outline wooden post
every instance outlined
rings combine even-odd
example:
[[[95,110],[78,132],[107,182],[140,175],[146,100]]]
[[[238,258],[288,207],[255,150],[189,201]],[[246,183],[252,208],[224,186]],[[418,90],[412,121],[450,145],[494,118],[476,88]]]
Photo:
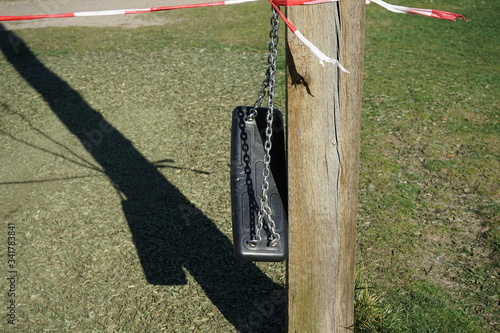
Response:
[[[300,333],[309,332],[352,332],[354,321],[355,236],[359,163],[361,97],[364,30],[365,0],[342,0],[338,2],[316,5],[288,7],[288,17],[304,36],[330,57],[337,57],[350,74],[343,73],[328,62],[324,68],[317,60],[291,32],[287,36],[287,76],[289,211],[288,303],[288,332]]]

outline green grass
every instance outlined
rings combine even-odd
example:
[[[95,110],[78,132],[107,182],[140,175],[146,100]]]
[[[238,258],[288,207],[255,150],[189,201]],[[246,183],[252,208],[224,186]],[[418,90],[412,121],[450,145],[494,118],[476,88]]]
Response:
[[[463,13],[471,21],[456,23],[390,14],[378,8],[368,7],[367,18],[362,145],[362,164],[358,244],[358,261],[366,265],[376,265],[372,277],[376,290],[383,290],[388,302],[396,308],[405,309],[402,324],[410,332],[477,332],[481,326],[491,330],[499,329],[495,318],[498,314],[498,249],[497,245],[498,193],[498,83],[499,77],[497,55],[500,47],[493,40],[500,30],[494,14],[500,9],[497,3],[434,1],[426,6]],[[451,318],[460,315],[463,310],[468,318],[476,316],[482,319],[465,322]],[[443,254],[458,270],[435,260]],[[416,2],[412,6],[425,7]],[[402,288],[399,292],[395,284]]]
[[[400,314],[401,321],[400,326],[391,330],[391,332],[448,332],[452,333],[469,332],[486,332],[486,330],[481,328],[473,315],[466,314],[462,311],[457,310],[450,300],[450,294],[442,289],[425,281],[420,281],[409,285],[392,295],[386,300],[392,304],[397,304],[404,310],[404,314]]]
[[[106,118],[169,182],[155,180],[150,191],[173,199],[171,204],[153,199],[151,204],[168,217],[168,230],[149,212],[136,209],[122,201],[128,185],[143,186],[133,174],[112,179],[102,171],[108,168],[86,152],[76,134],[69,131],[38,92],[32,89],[5,58],[0,58],[0,131],[0,204],[2,221],[16,221],[19,244],[19,332],[62,331],[126,332],[134,329],[153,332],[233,332],[242,312],[269,321],[281,313],[282,302],[273,296],[268,299],[264,316],[260,304],[235,302],[233,310],[223,303],[241,288],[269,278],[264,287],[283,291],[285,266],[281,264],[259,264],[255,267],[234,265],[227,240],[210,228],[230,238],[228,166],[230,112],[234,106],[253,103],[265,71],[269,12],[266,2],[243,5],[149,14],[175,18],[170,24],[132,29],[112,28],[46,28],[15,31],[40,61],[80,94],[83,101]],[[448,10],[465,14],[470,23],[441,21],[423,17],[392,14],[372,4],[367,11],[357,263],[365,273],[358,282],[357,327],[368,332],[481,332],[498,330],[499,237],[498,202],[498,82],[499,26],[496,15],[500,9],[497,2],[412,1],[411,6]],[[138,220],[141,224],[152,220],[158,235],[143,234],[161,243],[169,239],[180,248],[190,248],[189,241],[205,244],[201,233],[214,236],[201,249],[211,249],[221,257],[205,264],[185,254],[179,266],[186,275],[186,283],[156,284],[147,281],[139,258],[129,223]],[[284,79],[282,74],[276,104],[284,109]],[[81,101],[62,97],[67,109],[84,108]],[[127,170],[129,159],[110,159],[115,168]],[[278,66],[284,72],[283,51]],[[239,326],[256,331],[248,322]]]

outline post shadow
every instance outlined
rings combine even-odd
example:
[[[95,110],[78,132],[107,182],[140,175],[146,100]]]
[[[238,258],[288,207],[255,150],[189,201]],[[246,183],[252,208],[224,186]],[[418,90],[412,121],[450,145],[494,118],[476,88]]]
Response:
[[[160,173],[155,165],[147,160],[124,135],[115,128],[96,110],[89,106],[79,93],[45,66],[13,32],[6,31],[0,23],[0,47],[5,58],[45,101],[68,130],[76,136],[101,167],[113,185],[122,195],[122,206],[147,282],[156,285],[177,285],[187,283],[183,268],[189,272],[203,289],[211,301],[240,332],[284,332],[285,320],[285,290],[276,284],[252,263],[238,261],[234,258],[231,241],[219,231],[213,222],[193,205],[183,194]]]

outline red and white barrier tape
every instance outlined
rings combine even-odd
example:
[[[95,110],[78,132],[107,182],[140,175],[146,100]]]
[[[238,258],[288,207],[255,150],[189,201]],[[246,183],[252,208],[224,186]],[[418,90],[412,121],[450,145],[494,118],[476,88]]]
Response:
[[[141,9],[127,9],[79,12],[56,14],[9,16],[0,16],[0,21],[17,21],[56,18],[83,17],[113,15],[136,14],[151,12],[164,11],[178,9],[197,8],[236,4],[259,1],[260,0],[228,0],[194,4],[145,8]],[[348,72],[337,60],[326,55],[300,33],[280,10],[278,6],[290,6],[318,4],[337,1],[340,0],[268,0],[282,18],[288,27],[310,51],[313,54],[317,57],[323,66],[327,63],[331,63],[340,68],[343,72]],[[392,5],[380,0],[366,0],[367,5],[373,2],[395,13],[412,14],[418,14],[441,19],[453,20],[454,22],[458,17],[467,21],[465,17],[459,14],[436,10],[415,8]]]
[[[41,19],[77,17],[134,14],[180,9],[206,7],[237,4],[249,2],[255,2],[260,0],[228,0],[224,1],[220,1],[194,4],[190,4],[171,6],[155,7],[139,9],[123,9],[115,10],[93,11],[79,12],[56,14],[27,15],[7,16],[0,16],[0,21],[17,21]],[[463,15],[438,10],[414,8],[394,5],[389,4],[381,0],[366,0],[367,5],[373,2],[395,13],[412,14],[418,14],[436,18],[451,20],[455,20],[459,18],[466,20]],[[280,6],[290,6],[318,4],[337,1],[340,0],[268,0],[273,4]]]
[[[276,10],[283,20],[287,26],[311,52],[314,55],[319,59],[321,65],[325,66],[325,62],[331,63],[340,68],[343,72],[349,73],[340,63],[337,59],[329,57],[320,50],[311,42],[303,36],[301,32],[292,24],[280,10],[278,6],[280,3],[299,2],[298,0],[273,0],[268,0],[271,4]],[[338,1],[336,0],[328,0],[324,2]],[[317,3],[319,1],[314,1]]]
[[[178,9],[196,8],[216,6],[238,4],[248,2],[254,2],[259,0],[228,0],[226,1],[221,1],[193,4],[178,5],[172,6],[155,7],[139,9],[121,9],[115,10],[93,11],[79,12],[56,14],[30,15],[18,16],[0,16],[0,21],[13,21],[32,20],[39,19],[58,18],[79,17],[100,16],[113,15],[136,14],[151,12],[164,11]]]
[[[396,13],[407,14],[417,14],[435,18],[456,21],[457,18],[464,19],[462,20],[469,21],[462,15],[458,14],[444,11],[429,9],[414,8],[410,7],[400,6],[390,4],[385,2],[381,0],[366,0],[367,6],[371,2],[375,3],[383,7],[388,10]]]

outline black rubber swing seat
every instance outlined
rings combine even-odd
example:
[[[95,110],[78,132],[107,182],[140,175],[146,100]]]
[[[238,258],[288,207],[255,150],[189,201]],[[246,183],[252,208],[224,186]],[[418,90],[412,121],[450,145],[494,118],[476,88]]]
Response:
[[[283,261],[287,256],[287,172],[283,116],[279,110],[274,109],[271,157],[268,197],[276,232],[281,237],[275,246],[271,245],[273,238],[266,218],[264,218],[263,227],[259,234],[262,240],[255,246],[248,242],[257,236],[256,223],[258,219],[262,194],[262,189],[265,151],[264,147],[268,108],[257,108],[258,114],[252,121],[247,119],[251,106],[240,106],[233,110],[231,148],[231,190],[233,235],[235,252],[236,257],[242,260],[255,261]]]

